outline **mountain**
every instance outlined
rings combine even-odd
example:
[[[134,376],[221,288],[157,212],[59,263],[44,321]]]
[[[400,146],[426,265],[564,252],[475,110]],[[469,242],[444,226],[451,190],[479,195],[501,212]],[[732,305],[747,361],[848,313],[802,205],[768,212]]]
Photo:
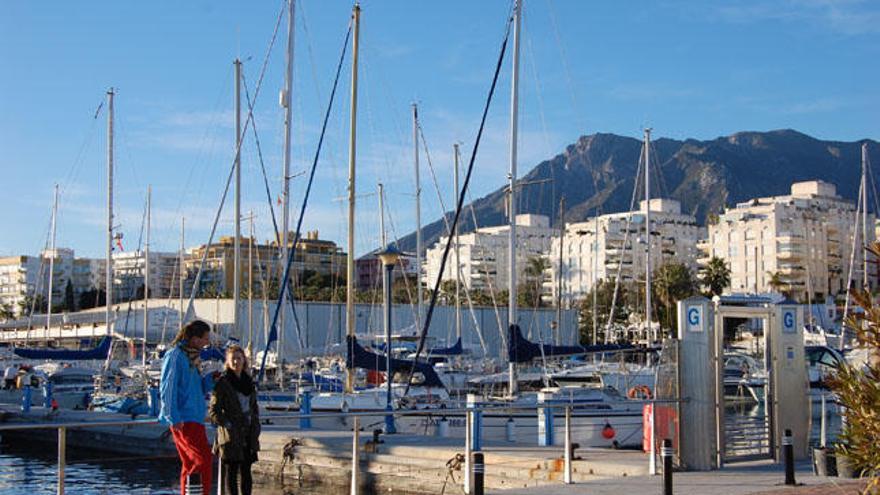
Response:
[[[752,198],[788,194],[792,182],[818,179],[834,184],[840,196],[855,201],[858,195],[861,163],[861,143],[868,142],[869,163],[880,163],[880,147],[876,141],[868,140],[853,142],[823,141],[793,130],[777,130],[766,132],[742,132],[708,141],[689,139],[682,141],[662,138],[652,142],[652,197],[670,197],[681,202],[683,212],[692,214],[703,224],[708,214],[722,212],[723,208]],[[549,216],[553,225],[558,223],[559,197],[566,197],[566,222],[582,221],[593,215],[597,207],[602,214],[629,210],[642,143],[636,138],[598,133],[580,138],[555,157],[540,163],[520,180],[525,183],[538,182],[518,189],[519,213],[535,213]],[[506,222],[504,186],[475,201],[473,205],[479,226],[499,225]],[[422,227],[425,247],[433,245],[446,230],[442,218]],[[474,226],[470,212],[467,208],[462,216],[461,232],[473,231]],[[401,238],[401,247],[406,250],[415,250],[415,232]],[[877,170],[873,170],[868,188],[871,192],[880,178]]]

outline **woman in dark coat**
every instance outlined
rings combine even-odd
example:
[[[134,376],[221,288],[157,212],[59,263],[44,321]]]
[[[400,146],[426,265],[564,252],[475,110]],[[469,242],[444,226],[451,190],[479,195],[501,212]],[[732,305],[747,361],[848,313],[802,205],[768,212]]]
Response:
[[[260,426],[256,390],[248,371],[248,364],[244,352],[239,345],[230,345],[226,351],[225,370],[215,385],[209,408],[210,418],[217,428],[214,446],[214,452],[218,454],[222,465],[227,495],[239,495],[239,477],[242,495],[250,495],[252,488],[251,465],[258,459]]]

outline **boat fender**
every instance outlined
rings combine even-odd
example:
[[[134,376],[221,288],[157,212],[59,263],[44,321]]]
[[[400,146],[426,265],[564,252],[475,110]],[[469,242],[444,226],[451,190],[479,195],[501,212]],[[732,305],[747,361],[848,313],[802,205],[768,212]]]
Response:
[[[609,440],[614,438],[616,436],[616,432],[614,428],[606,421],[601,433],[603,437],[604,438]]]
[[[639,385],[630,388],[627,392],[627,397],[631,399],[651,399],[652,394],[650,389],[645,385]]]

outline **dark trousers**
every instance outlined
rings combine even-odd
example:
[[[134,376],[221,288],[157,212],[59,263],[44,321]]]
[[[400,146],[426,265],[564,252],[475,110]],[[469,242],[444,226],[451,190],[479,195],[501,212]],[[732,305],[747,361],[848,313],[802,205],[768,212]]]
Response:
[[[225,479],[226,495],[251,495],[252,491],[252,484],[251,467],[252,463],[233,463],[221,460],[223,468],[223,475]]]

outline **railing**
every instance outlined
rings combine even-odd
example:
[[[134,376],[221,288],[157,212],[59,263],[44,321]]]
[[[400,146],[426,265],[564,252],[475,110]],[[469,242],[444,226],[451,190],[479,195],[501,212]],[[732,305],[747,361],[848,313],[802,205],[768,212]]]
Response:
[[[261,416],[261,420],[291,419],[300,421],[299,429],[309,429],[308,420],[327,418],[352,418],[353,457],[352,462],[352,495],[357,494],[358,478],[358,442],[361,418],[381,416],[437,416],[457,414],[466,414],[465,465],[464,492],[469,493],[473,467],[471,454],[481,448],[479,439],[482,435],[481,418],[484,412],[535,411],[538,418],[541,410],[557,410],[564,409],[563,476],[563,483],[572,484],[572,452],[571,419],[572,411],[589,407],[592,403],[566,400],[562,398],[532,405],[484,404],[461,408],[401,409],[390,411],[378,410],[374,411],[300,414],[277,414]],[[0,434],[5,431],[51,429],[57,429],[58,446],[57,495],[65,494],[66,439],[67,429],[81,429],[112,426],[142,426],[159,424],[158,418],[148,419],[38,423],[0,424]],[[626,400],[626,404],[635,405],[680,403],[682,400]],[[659,452],[652,452],[649,465],[654,466],[655,454]],[[651,444],[657,443],[652,430]]]

